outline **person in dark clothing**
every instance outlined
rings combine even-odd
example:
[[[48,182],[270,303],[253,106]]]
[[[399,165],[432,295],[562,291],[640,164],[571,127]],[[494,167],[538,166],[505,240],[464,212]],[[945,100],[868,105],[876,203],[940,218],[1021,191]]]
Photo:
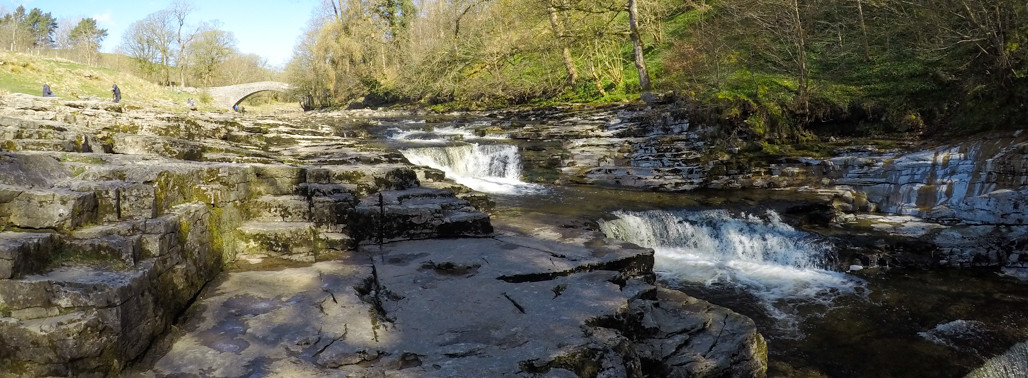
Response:
[[[112,92],[114,97],[114,101],[115,103],[119,103],[121,99],[121,92],[120,90],[116,84],[114,84],[112,88]]]
[[[48,83],[43,84],[42,92],[42,96],[45,97],[56,97],[56,95],[52,93],[51,89]]]

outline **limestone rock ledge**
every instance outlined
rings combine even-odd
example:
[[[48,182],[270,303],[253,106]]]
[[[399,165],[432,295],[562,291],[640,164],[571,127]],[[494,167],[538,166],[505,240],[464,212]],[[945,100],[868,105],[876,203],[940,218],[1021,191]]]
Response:
[[[449,191],[420,187],[416,174],[401,156],[352,137],[346,126],[211,114],[165,114],[92,101],[49,101],[21,94],[0,98],[0,290],[0,376],[88,376],[169,374],[323,376],[389,374],[399,376],[636,376],[665,374],[763,376],[767,357],[753,323],[727,310],[657,289],[652,283],[652,251],[592,236],[557,241],[519,235],[493,235],[489,218]],[[270,259],[294,260],[308,266],[275,271],[246,271],[246,263]],[[478,236],[473,239],[380,243],[442,236]],[[194,302],[192,313],[179,328],[171,324]],[[226,265],[235,263],[238,270],[218,275]],[[171,339],[154,344],[171,330]],[[671,324],[653,319],[675,317]]]
[[[11,95],[0,98],[0,241],[0,376],[103,376],[116,374],[139,358],[157,337],[166,333],[199,292],[229,264],[274,259],[318,262],[350,251],[356,246],[349,233],[357,199],[383,191],[388,197],[420,187],[414,171],[394,153],[335,136],[334,126],[256,118],[241,119],[217,114],[165,114],[122,108],[99,102],[42,101],[32,96]],[[458,220],[475,218],[484,223],[466,235],[488,232],[489,217],[468,206],[449,209],[431,228],[412,227],[394,236],[435,237],[437,229],[459,228]],[[437,202],[458,202],[451,191],[434,195]]]
[[[534,376],[567,377],[722,376],[745,377],[764,376],[766,368],[766,346],[751,320],[731,311],[652,284],[653,251],[592,235],[580,235],[577,241],[554,241],[521,235],[502,234],[491,238],[426,240],[363,246],[359,252],[343,259],[276,271],[232,272],[203,295],[187,320],[156,355],[132,374],[142,376],[178,375],[201,371],[213,376],[386,376],[409,377]]]

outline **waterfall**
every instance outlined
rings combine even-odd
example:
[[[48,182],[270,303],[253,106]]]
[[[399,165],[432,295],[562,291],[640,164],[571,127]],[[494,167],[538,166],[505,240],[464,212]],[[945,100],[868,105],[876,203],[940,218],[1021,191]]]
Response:
[[[412,164],[426,166],[444,171],[449,178],[474,190],[491,193],[520,193],[538,191],[540,187],[520,181],[521,169],[520,155],[516,146],[497,144],[469,144],[460,146],[413,148],[400,151]]]
[[[795,299],[823,303],[827,303],[840,294],[853,293],[863,284],[861,280],[827,269],[832,252],[831,245],[784,223],[776,212],[769,211],[763,216],[744,214],[734,216],[726,210],[688,211],[669,211],[658,210],[642,212],[614,212],[615,219],[600,221],[600,228],[607,236],[655,249],[655,271],[663,280],[708,285],[728,285],[742,288],[759,298],[773,315],[784,315],[776,304]]]
[[[1028,341],[1015,345],[1002,355],[993,358],[989,360],[981,367],[968,374],[965,378],[994,378],[1017,377],[1023,377],[1028,376]]]

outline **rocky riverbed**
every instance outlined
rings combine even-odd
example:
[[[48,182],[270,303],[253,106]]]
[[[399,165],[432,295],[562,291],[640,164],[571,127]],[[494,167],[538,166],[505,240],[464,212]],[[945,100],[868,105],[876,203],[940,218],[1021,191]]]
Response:
[[[13,94],[0,99],[0,313],[0,376],[73,376],[199,374],[214,376],[269,375],[335,375],[468,376],[474,375],[623,376],[667,375],[762,376],[766,370],[766,345],[751,320],[732,311],[653,284],[653,251],[610,239],[594,231],[545,226],[529,229],[497,226],[473,204],[488,204],[488,200],[444,179],[435,171],[412,166],[401,155],[370,140],[366,122],[333,115],[270,117],[165,112],[95,101],[68,101]]]
[[[1028,136],[1017,133],[983,135],[967,141],[902,144],[891,150],[842,143],[826,158],[754,158],[718,130],[675,118],[673,108],[614,107],[516,110],[488,113],[419,114],[397,111],[356,111],[268,116],[139,109],[128,105],[10,95],[0,99],[0,376],[204,375],[595,376],[763,376],[768,369],[775,375],[819,374],[818,368],[844,377],[930,371],[946,377],[967,371],[1028,336],[1028,325],[1012,319],[1028,300],[1020,284],[986,278],[966,281],[996,293],[978,293],[955,280],[918,275],[887,279],[891,271],[978,268],[1015,277],[1028,277],[1028,230],[1022,205],[1028,190]],[[786,285],[840,300],[813,305],[803,296],[778,298],[791,306],[825,310],[822,317],[795,325],[782,342],[781,321],[759,307],[761,293],[738,287],[726,291],[677,279],[685,274],[668,266],[683,241],[667,239],[666,230],[697,236],[703,248],[784,259],[807,278]],[[883,361],[892,349],[924,349],[925,343],[936,343],[920,356],[935,362],[935,371],[887,365],[855,370],[838,355],[869,353],[852,345],[873,345]],[[714,272],[707,282],[767,269],[767,264]],[[1008,312],[986,317],[980,295],[995,295],[991,307]],[[683,292],[693,292],[756,318],[691,297]],[[801,354],[826,360],[819,368],[807,367]],[[728,234],[737,246],[718,246],[715,239]],[[777,343],[790,352],[767,350],[764,337]],[[932,301],[909,306],[919,290]],[[718,261],[713,266],[725,268],[740,261]],[[779,295],[775,283],[757,282]],[[456,182],[479,173],[466,186]]]

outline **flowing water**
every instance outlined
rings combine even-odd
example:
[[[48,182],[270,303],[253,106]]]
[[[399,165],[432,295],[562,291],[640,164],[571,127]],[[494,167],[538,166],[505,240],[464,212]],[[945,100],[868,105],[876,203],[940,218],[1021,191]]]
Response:
[[[519,223],[590,229],[655,250],[655,268],[661,283],[752,317],[769,344],[769,376],[892,377],[960,377],[1028,337],[1028,284],[990,271],[972,270],[919,271],[896,269],[844,273],[836,245],[847,231],[797,228],[800,222],[782,214],[786,208],[812,200],[796,192],[758,191],[697,191],[686,193],[651,193],[592,187],[524,183],[522,173],[535,167],[522,166],[523,143],[503,135],[478,133],[476,127],[490,124],[490,120],[405,120],[382,135],[412,163],[441,170],[451,179],[473,189],[491,194],[497,205],[492,214],[497,225]]]
[[[710,287],[725,285],[743,289],[758,298],[767,311],[780,321],[779,327],[785,330],[795,330],[798,317],[792,304],[798,301],[827,304],[840,295],[852,295],[862,290],[863,280],[830,270],[834,256],[831,245],[815,236],[798,230],[784,223],[777,212],[768,209],[763,215],[742,213],[736,214],[721,210],[683,211],[654,210],[642,212],[617,211],[612,214],[616,219],[599,221],[600,228],[607,236],[655,249],[655,270],[659,277],[668,282],[701,284]]]
[[[402,154],[413,164],[425,166],[441,170],[451,179],[474,190],[489,193],[504,193],[515,194],[538,190],[542,187],[521,181],[522,168],[518,148],[512,145],[498,144],[476,144],[472,143],[454,146],[410,148],[401,150]]]
[[[437,169],[445,173],[446,177],[477,191],[496,194],[523,194],[542,190],[541,186],[524,182],[521,178],[523,168],[517,146],[503,142],[509,140],[506,135],[498,134],[478,135],[468,127],[458,127],[450,124],[440,125],[427,125],[423,122],[404,122],[417,127],[394,127],[387,130],[387,136],[407,159],[413,164]]]

